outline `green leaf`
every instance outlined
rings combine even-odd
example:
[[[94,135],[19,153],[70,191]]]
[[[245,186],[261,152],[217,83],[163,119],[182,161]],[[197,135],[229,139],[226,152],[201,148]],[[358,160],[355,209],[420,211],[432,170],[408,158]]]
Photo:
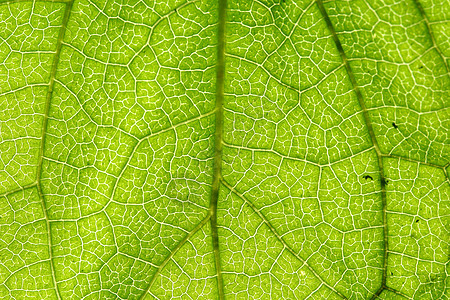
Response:
[[[450,171],[450,73],[450,7],[447,0],[326,1],[278,0],[245,1],[157,0],[0,0],[0,299],[406,299],[448,299]]]

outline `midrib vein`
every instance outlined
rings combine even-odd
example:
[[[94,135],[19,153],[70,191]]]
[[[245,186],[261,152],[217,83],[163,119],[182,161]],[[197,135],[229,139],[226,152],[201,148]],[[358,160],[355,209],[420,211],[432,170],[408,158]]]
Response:
[[[332,23],[324,7],[322,0],[315,0],[331,34],[336,47],[339,52],[344,65],[361,108],[366,125],[374,148],[376,153],[378,162],[381,192],[382,207],[383,233],[384,246],[383,251],[384,252],[383,259],[383,267],[382,282],[380,287],[373,296],[372,299],[376,299],[386,287],[388,246],[387,227],[386,196],[385,179],[383,161],[383,156],[378,145],[366,106],[362,95],[348,60],[338,36]]]
[[[226,14],[227,0],[218,0],[218,15],[219,19],[218,28],[217,56],[216,75],[216,94],[215,117],[214,155],[211,197],[209,206],[211,218],[210,219],[212,239],[218,288],[218,299],[223,300],[224,298],[223,279],[221,269],[219,245],[217,222],[217,208],[221,175],[222,159],[223,139],[224,91],[225,59],[225,32]]]
[[[39,152],[37,169],[36,184],[41,202],[46,221],[50,263],[53,281],[56,294],[59,300],[61,297],[57,286],[55,269],[52,252],[52,245],[49,219],[46,205],[42,191],[41,183],[42,163],[43,163],[45,139],[47,128],[50,104],[54,89],[55,79],[63,41],[71,11],[73,6],[73,0],[69,2],[66,2],[66,6],[64,11],[64,15],[59,33],[52,65],[46,98],[42,131],[40,148]]]

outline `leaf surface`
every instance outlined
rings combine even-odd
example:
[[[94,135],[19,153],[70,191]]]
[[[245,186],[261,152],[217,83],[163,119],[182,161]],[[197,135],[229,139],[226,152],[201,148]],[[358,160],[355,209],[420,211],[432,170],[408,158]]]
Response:
[[[248,1],[70,0],[52,1],[0,0],[0,295],[6,299],[438,299],[448,299],[449,184],[450,14],[448,0],[356,1]]]

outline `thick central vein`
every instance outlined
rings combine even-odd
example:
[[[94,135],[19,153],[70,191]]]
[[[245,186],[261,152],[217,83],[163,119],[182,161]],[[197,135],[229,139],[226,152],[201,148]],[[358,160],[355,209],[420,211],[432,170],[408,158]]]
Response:
[[[221,270],[219,246],[217,222],[217,206],[218,202],[221,173],[222,160],[223,138],[223,119],[224,111],[223,107],[224,99],[224,86],[225,64],[225,33],[226,11],[226,0],[219,0],[218,8],[219,12],[218,34],[217,53],[216,82],[216,96],[215,119],[215,136],[213,170],[212,189],[210,203],[211,228],[215,261],[215,265],[217,276],[219,299],[224,299],[223,282]]]

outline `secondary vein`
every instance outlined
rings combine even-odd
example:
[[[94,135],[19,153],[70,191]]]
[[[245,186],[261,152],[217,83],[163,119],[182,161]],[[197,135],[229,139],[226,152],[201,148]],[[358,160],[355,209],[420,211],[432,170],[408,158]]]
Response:
[[[375,293],[371,299],[376,299],[386,287],[388,251],[388,243],[386,201],[386,188],[385,190],[386,181],[384,173],[383,160],[383,156],[379,147],[365,103],[355,77],[341,43],[334,27],[323,4],[322,0],[315,0],[332,36],[334,42],[343,62],[361,108],[367,129],[377,156],[379,171],[379,175],[381,191],[382,210],[383,230],[384,249],[383,262],[383,272],[381,281],[382,281],[380,288]]]
[[[48,89],[45,105],[42,135],[41,136],[41,143],[39,152],[37,169],[36,174],[36,178],[37,188],[41,202],[42,208],[45,216],[47,229],[47,236],[48,240],[50,264],[55,291],[58,299],[61,299],[57,285],[52,250],[51,231],[47,208],[44,198],[41,185],[41,180],[42,166],[44,155],[45,136],[46,136],[47,127],[51,100],[53,93],[57,68],[62,48],[62,44],[73,5],[73,1],[66,2],[62,24],[58,36],[55,53],[50,74]]]

